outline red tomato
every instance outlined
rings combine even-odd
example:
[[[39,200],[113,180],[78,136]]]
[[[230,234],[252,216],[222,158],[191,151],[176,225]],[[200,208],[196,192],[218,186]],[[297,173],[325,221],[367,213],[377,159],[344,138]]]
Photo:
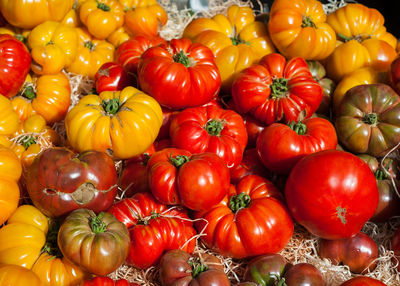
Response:
[[[390,72],[391,78],[391,83],[392,87],[396,90],[397,93],[400,93],[400,57],[397,57],[391,64],[391,68]]]
[[[137,82],[135,78],[129,74],[123,69],[121,65],[113,62],[107,62],[102,65],[99,69],[95,75],[95,85],[97,93],[100,93],[104,91],[120,91],[124,88],[128,86],[137,86]]]
[[[194,153],[212,152],[224,160],[229,168],[236,166],[241,162],[244,150],[247,143],[247,134],[244,122],[241,116],[232,110],[226,110],[213,105],[203,107],[189,108],[184,110],[175,116],[172,121],[170,127],[170,136],[173,147],[184,149]]]
[[[394,263],[397,264],[397,270],[400,271],[400,227],[399,227],[393,237],[391,241],[391,250],[394,252],[395,256]]]
[[[264,129],[266,126],[262,123],[255,119],[250,115],[244,115],[243,118],[245,122],[246,130],[248,135],[248,139],[247,148],[252,148],[256,147],[256,143],[259,135]]]
[[[150,189],[154,196],[162,203],[172,205],[180,204],[192,210],[206,210],[223,199],[229,188],[230,177],[229,170],[223,160],[213,153],[192,154],[186,150],[174,148],[167,148],[153,154],[148,163],[147,167]]]
[[[289,241],[293,233],[294,226],[291,217],[282,202],[282,196],[278,189],[269,181],[261,177],[254,175],[245,176],[236,186],[232,185],[228,194],[219,204],[215,205],[206,211],[194,213],[196,218],[203,218],[207,221],[200,220],[195,223],[196,228],[200,233],[204,228],[204,234],[201,238],[206,244],[209,247],[225,256],[236,258],[245,258],[263,254],[279,252]]]
[[[31,63],[31,57],[29,51],[23,43],[12,36],[7,34],[1,34],[0,37],[0,94],[8,98],[15,96],[18,91],[21,87],[25,81],[26,76],[29,71]]]
[[[353,278],[342,283],[340,286],[385,286],[387,285],[378,280],[368,277],[363,276],[359,276],[354,278]]]
[[[138,284],[134,283],[129,283],[127,280],[123,279],[122,279],[115,281],[108,277],[96,277],[92,279],[82,282],[81,286],[139,286]]]
[[[326,119],[314,117],[296,123],[292,122],[287,125],[280,123],[275,123],[267,127],[262,131],[257,140],[257,151],[262,161],[267,168],[273,172],[281,174],[288,174],[290,171],[299,160],[309,154],[324,150],[332,149],[336,149],[337,143],[337,137],[335,127]]]
[[[129,254],[127,259],[127,263],[135,267],[143,269],[156,265],[165,251],[175,249],[181,249],[189,253],[194,252],[195,243],[195,239],[191,239],[196,233],[186,213],[182,210],[176,207],[170,208],[156,201],[154,197],[149,193],[137,193],[131,198],[123,200],[113,205],[108,211],[127,226],[130,234],[131,244]]]
[[[169,138],[169,131],[172,119],[173,119],[175,115],[179,113],[178,111],[174,111],[163,107],[162,109],[163,115],[163,122],[159,132],[156,140],[170,139]]]
[[[151,47],[159,45],[166,42],[165,40],[159,37],[154,37],[144,36],[140,35],[128,40],[120,45],[117,49],[115,55],[116,62],[122,65],[123,67],[128,73],[135,74],[137,73],[137,68],[139,60],[141,56],[145,51]]]
[[[198,43],[193,43],[188,39],[173,39],[168,44],[150,48],[142,54],[139,63],[138,72],[139,82],[142,90],[146,93],[152,96],[163,106],[172,109],[179,109],[200,106],[214,99],[218,94],[221,84],[221,80],[219,72],[214,60],[214,56],[211,50],[207,47]]]
[[[323,93],[322,87],[314,80],[307,64],[305,60],[301,58],[293,58],[288,61],[281,55],[276,53],[272,53],[263,57],[258,65],[254,65],[244,70],[235,80],[232,87],[232,95],[237,109],[239,113],[249,113],[255,118],[261,122],[269,125],[273,123],[282,121],[286,123],[310,117],[318,108],[322,99]]]
[[[366,163],[356,156],[347,152],[335,150],[325,150],[307,156],[300,160],[291,171],[285,187],[285,194],[288,207],[295,220],[313,234],[326,239],[336,239],[352,237],[358,233],[366,222],[371,218],[377,208],[379,195],[374,175]]]

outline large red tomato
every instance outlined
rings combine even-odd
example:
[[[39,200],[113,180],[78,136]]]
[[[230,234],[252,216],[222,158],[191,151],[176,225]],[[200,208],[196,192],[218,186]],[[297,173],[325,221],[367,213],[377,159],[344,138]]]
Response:
[[[165,204],[175,205],[180,204],[192,210],[205,211],[222,200],[228,191],[230,183],[230,174],[225,162],[216,155],[208,152],[199,154],[192,154],[186,150],[174,148],[167,148],[153,154],[148,163],[147,167],[150,189],[156,199]]]
[[[169,208],[155,200],[155,198],[149,193],[137,193],[131,198],[123,200],[113,205],[108,211],[114,215],[117,219],[126,225],[130,233],[131,245],[127,261],[127,263],[141,269],[156,265],[161,258],[164,251],[175,249],[181,249],[189,253],[194,252],[195,242],[193,238],[196,232],[186,213],[182,210],[176,207]]]
[[[126,86],[137,86],[137,82],[135,77],[126,72],[120,64],[112,62],[106,62],[98,70],[95,75],[95,84],[96,90],[99,94],[104,91],[119,91],[123,90]]]
[[[267,168],[273,172],[281,174],[288,174],[290,171],[299,160],[309,154],[328,149],[336,149],[337,143],[337,137],[335,128],[328,120],[321,118],[315,117],[306,119],[304,121],[292,122],[287,125],[280,123],[275,123],[265,128],[258,137],[257,144],[257,151],[262,161]]]
[[[139,62],[138,71],[139,82],[141,87],[144,92],[152,96],[163,106],[172,109],[179,109],[200,106],[214,99],[218,94],[221,84],[221,78],[217,67],[214,60],[214,56],[211,50],[207,47],[198,43],[193,43],[188,39],[173,39],[168,44],[150,48],[142,54]]]
[[[247,134],[245,125],[241,116],[232,110],[226,110],[213,105],[203,107],[189,108],[184,110],[174,117],[170,126],[170,136],[173,147],[184,149],[194,153],[212,152],[224,160],[229,168],[236,166],[240,163],[247,143]]]
[[[371,218],[377,208],[379,195],[374,175],[366,163],[356,156],[347,152],[335,150],[325,150],[307,156],[300,160],[291,171],[285,187],[285,194],[288,207],[295,220],[313,234],[326,239],[336,239],[352,237],[358,233],[366,222]]]
[[[29,52],[25,45],[14,37],[10,35],[6,34],[1,34],[0,37],[0,94],[6,97],[10,98],[16,95],[16,94],[23,84],[26,76],[29,71],[31,62],[31,57]]]
[[[279,252],[289,241],[293,233],[293,222],[286,208],[281,201],[282,196],[278,189],[269,181],[256,175],[250,175],[245,177],[235,186],[232,185],[228,194],[219,204],[212,206],[209,210],[195,213],[195,218],[202,218],[206,220],[199,220],[195,223],[196,229],[200,232],[204,230],[204,234],[201,238],[207,246],[217,251],[223,255],[235,258],[241,258],[250,257],[263,254]]]
[[[111,205],[117,193],[117,172],[113,161],[111,157],[104,153],[92,150],[77,154],[63,147],[54,147],[42,151],[35,159],[27,171],[27,177],[26,184],[29,195],[35,206],[48,216],[53,217],[57,217],[65,215],[78,208],[85,208],[93,210],[97,213],[108,209]]]
[[[289,122],[310,117],[318,108],[322,99],[323,91],[321,85],[314,80],[307,64],[303,58],[293,58],[288,61],[280,54],[274,53],[265,56],[261,59],[259,64],[251,66],[243,71],[234,82],[232,89],[232,95],[234,100],[235,106],[239,113],[249,113],[258,120],[268,125],[277,122]]]

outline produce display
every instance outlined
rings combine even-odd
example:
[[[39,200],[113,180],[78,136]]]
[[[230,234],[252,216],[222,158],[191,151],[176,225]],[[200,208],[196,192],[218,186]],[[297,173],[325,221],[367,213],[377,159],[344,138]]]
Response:
[[[0,0],[0,286],[261,286],[400,286],[400,35],[386,28],[384,15],[377,9],[349,0],[275,0],[268,1],[209,0],[207,9],[180,7],[177,0]]]

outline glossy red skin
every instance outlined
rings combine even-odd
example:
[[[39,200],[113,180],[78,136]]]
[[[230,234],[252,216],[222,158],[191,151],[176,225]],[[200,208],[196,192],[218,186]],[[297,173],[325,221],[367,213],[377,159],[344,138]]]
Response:
[[[130,233],[131,245],[127,261],[128,264],[141,269],[144,269],[157,264],[161,258],[164,251],[175,249],[181,249],[189,253],[193,253],[196,240],[191,238],[197,234],[185,211],[179,208],[171,208],[158,202],[150,193],[137,193],[131,198],[125,199],[113,205],[108,211],[112,214],[120,221],[126,225]],[[145,218],[150,220],[145,224],[140,222],[138,218]],[[156,214],[160,214],[159,218]]]
[[[268,179],[272,177],[271,171],[267,170],[261,161],[258,155],[256,148],[250,149],[245,149],[242,160],[240,164],[230,169],[231,184],[236,184],[243,178],[248,175],[257,175]]]
[[[165,204],[174,205],[182,205],[192,210],[206,210],[223,199],[229,189],[230,181],[230,174],[225,162],[216,155],[211,153],[192,154],[186,150],[174,148],[167,148],[153,154],[148,162],[147,169],[150,189],[156,199]],[[171,162],[170,157],[174,158],[179,155],[188,156],[189,160],[178,168]]]
[[[156,99],[162,106],[176,110],[191,107],[195,107],[200,106],[216,98],[220,89],[221,81],[219,71],[215,63],[212,51],[207,47],[198,43],[193,43],[188,39],[183,38],[181,39],[173,39],[168,44],[150,48],[142,54],[139,62],[138,71],[139,82],[142,90]],[[173,56],[182,51],[189,57],[191,64],[187,67],[180,63],[174,61]]]
[[[197,212],[194,214],[196,218],[203,218],[207,220],[208,226],[204,220],[195,221],[196,228],[200,233],[205,227],[204,234],[201,238],[207,246],[225,256],[236,258],[245,258],[270,253],[277,253],[287,244],[293,233],[293,222],[286,208],[282,202],[282,196],[278,189],[269,181],[261,177],[255,175],[251,175],[244,178],[235,186],[232,185],[229,194],[218,204],[213,206],[210,210],[202,212]],[[229,199],[234,195],[242,193],[242,192],[249,195],[251,199],[250,206],[239,209],[235,214],[229,207]]]
[[[115,55],[115,59],[117,63],[121,64],[126,71],[131,74],[136,74],[139,61],[140,57],[146,50],[150,48],[161,44],[165,44],[165,40],[160,37],[154,37],[144,36],[140,35],[128,40],[120,45],[117,49]]]
[[[128,86],[137,86],[136,78],[126,72],[120,64],[113,62],[107,62],[102,65],[99,69],[95,75],[95,85],[97,93],[100,93],[104,91],[120,91],[124,88]]]
[[[192,153],[200,153],[209,152],[217,155],[226,162],[229,169],[241,163],[244,150],[247,144],[247,134],[244,122],[241,116],[232,110],[226,110],[212,105],[208,105],[210,106],[190,108],[184,110],[175,116],[171,122],[170,129],[170,136],[173,147],[187,150]],[[221,123],[223,127],[219,134],[215,134],[209,133],[206,129],[208,121],[217,121]]]
[[[286,285],[293,286],[326,286],[325,280],[320,271],[314,266],[310,264],[306,263],[299,263],[292,266],[286,271],[284,276]]]
[[[356,156],[347,152],[335,150],[325,150],[307,156],[300,160],[292,170],[286,183],[285,192],[286,201],[289,209],[295,220],[313,234],[326,239],[338,239],[351,237],[358,233],[366,222],[371,218],[377,208],[379,195],[374,175],[366,163]]]
[[[393,259],[393,263],[396,264],[397,264],[397,270],[400,271],[400,228],[398,228],[391,241],[391,250],[395,252],[394,253],[397,259]]]
[[[232,87],[232,96],[234,100],[238,113],[249,113],[255,118],[264,124],[269,125],[275,122],[282,122],[286,123],[310,117],[318,108],[322,99],[323,93],[322,87],[314,80],[307,64],[305,60],[301,58],[293,58],[288,61],[281,55],[276,53],[272,53],[262,58],[259,63],[244,70],[235,80]],[[275,98],[272,97],[270,85],[272,84],[273,78],[284,78],[288,79],[288,90],[286,94]]]
[[[128,159],[123,162],[123,167],[119,179],[118,184],[122,190],[124,198],[128,198],[137,193],[146,192],[150,192],[147,176],[147,163],[152,154],[156,151],[154,145],[151,146],[146,152],[141,155]]]
[[[391,78],[391,83],[392,87],[396,90],[397,93],[400,93],[400,57],[397,57],[391,64],[391,68],[390,72]]]
[[[385,286],[387,285],[380,281],[369,277],[359,276],[348,280],[342,283],[340,286]]]
[[[26,76],[29,71],[31,63],[31,57],[29,52],[27,48],[23,43],[12,36],[7,34],[1,34],[0,37],[0,94],[8,98],[15,96],[23,84],[25,80]]]
[[[266,126],[262,123],[252,117],[253,116],[248,115],[244,115],[243,118],[244,119],[248,138],[247,148],[255,148],[256,144],[259,134],[263,131]]]
[[[376,268],[376,262],[372,263],[378,256],[378,248],[374,240],[364,233],[361,232],[353,237],[344,239],[334,240],[320,240],[319,245],[319,254],[321,258],[327,258],[337,265],[340,263],[349,266],[351,272],[359,274],[362,273],[366,273],[368,270],[371,271]]]
[[[265,128],[258,137],[257,144],[257,150],[263,164],[271,171],[280,174],[289,174],[290,171],[299,160],[309,154],[324,150],[332,149],[336,149],[337,145],[337,137],[335,128],[328,120],[321,118],[315,117],[301,121],[306,127],[306,132],[302,135],[298,134],[286,124],[279,123],[275,123]]]
[[[35,159],[31,166],[28,168],[26,184],[29,195],[34,205],[46,215],[50,217],[59,217],[67,214],[76,209],[84,208],[93,210],[96,213],[107,210],[112,204],[117,193],[117,174],[113,159],[105,153],[93,150],[77,154],[66,148],[62,147],[54,147],[42,151]],[[92,197],[81,199],[79,194],[88,193],[85,188],[81,193],[76,190],[85,183],[90,183],[96,188],[92,192]]]
[[[134,283],[129,283],[127,280],[123,279],[117,280],[115,281],[108,277],[96,277],[92,279],[84,281],[80,286],[139,286],[138,284]]]
[[[160,151],[167,148],[172,148],[172,145],[170,139],[161,139],[163,140],[156,141],[154,142],[154,146],[156,151]]]
[[[163,115],[163,122],[157,137],[156,140],[170,139],[169,138],[169,131],[172,119],[180,112],[172,110],[163,107],[162,109]]]

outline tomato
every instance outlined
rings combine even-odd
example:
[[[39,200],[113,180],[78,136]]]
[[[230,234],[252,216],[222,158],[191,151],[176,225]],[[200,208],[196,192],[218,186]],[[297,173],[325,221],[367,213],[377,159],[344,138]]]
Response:
[[[217,155],[224,160],[229,168],[236,166],[241,162],[243,153],[247,143],[247,134],[244,122],[241,116],[232,110],[227,110],[211,105],[210,106],[191,108],[185,109],[174,117],[171,122],[170,129],[170,136],[173,147],[187,150],[192,153],[198,153],[209,152]]]
[[[335,32],[332,28],[326,21],[326,15],[323,9],[322,3],[316,0],[275,0],[271,7],[268,24],[268,30],[272,40],[279,51],[288,58],[299,57],[310,60],[322,60],[329,56],[333,51],[335,47],[336,37]]]
[[[179,109],[200,106],[210,101],[216,97],[220,89],[221,81],[217,66],[215,65],[214,56],[211,50],[202,44],[194,43],[187,39],[183,38],[181,39],[173,39],[168,44],[150,48],[143,53],[139,62],[138,72],[139,82],[142,90],[153,97],[163,106],[172,109]]]
[[[160,37],[137,36],[121,44],[117,49],[115,55],[116,62],[122,65],[123,67],[128,73],[135,74],[137,73],[137,68],[141,55],[148,49],[154,46],[167,43]]]
[[[358,233],[366,222],[373,216],[378,204],[379,194],[374,176],[366,163],[356,156],[347,152],[335,150],[326,150],[308,155],[299,161],[291,171],[285,187],[285,195],[288,207],[295,220],[313,234],[325,239],[338,239],[351,237]]]
[[[193,253],[196,242],[193,238],[196,232],[185,211],[179,208],[174,207],[170,208],[160,203],[149,193],[138,193],[129,199],[125,199],[113,205],[113,206],[107,211],[116,216],[118,220],[124,223],[129,230],[131,242],[127,263],[137,268],[144,269],[158,264],[165,250],[180,249],[189,253]]]
[[[147,150],[153,143],[157,136],[163,120],[161,108],[156,100],[133,87],[127,87],[120,91],[113,92],[109,91],[105,91],[97,95],[88,95],[82,98],[68,113],[65,119],[65,124],[68,141],[74,149],[81,152],[92,149],[108,153],[119,159],[127,159],[141,154]]]
[[[268,125],[278,121],[288,122],[310,117],[318,108],[322,99],[323,93],[322,87],[314,80],[305,60],[301,58],[293,58],[286,62],[285,58],[279,54],[275,53],[266,56],[261,59],[260,63],[249,68],[243,71],[235,81],[232,87],[232,94],[236,108],[239,113],[248,113],[261,122]]]
[[[359,276],[350,279],[339,285],[342,286],[386,286],[386,284],[385,284],[380,281],[373,278],[363,276]]]
[[[312,117],[296,123],[292,122],[286,125],[281,123],[275,123],[266,127],[259,136],[257,142],[257,151],[264,165],[271,171],[280,174],[288,174],[299,160],[309,154],[324,150],[336,149],[337,143],[337,138],[335,128],[328,120],[322,118]]]
[[[294,286],[298,286],[319,285],[323,286],[327,284],[326,283],[324,278],[319,270],[314,266],[308,263],[298,263],[298,264],[291,266],[286,272],[284,276],[287,285]]]
[[[339,142],[351,152],[361,154],[365,153],[374,156],[384,156],[387,152],[398,144],[400,140],[400,97],[390,86],[383,84],[371,84],[367,85],[362,85],[354,87],[347,91],[336,113],[335,124]]]
[[[127,257],[129,250],[130,241],[128,231],[124,224],[118,221],[112,214],[102,212],[97,215],[92,211],[84,208],[73,211],[66,217],[61,226],[58,235],[58,244],[61,252],[67,259],[84,270],[96,275],[106,275],[114,271],[121,266]]]
[[[130,283],[126,280],[124,279],[120,279],[115,281],[108,277],[96,277],[92,279],[84,281],[80,286],[139,286],[138,284],[134,283]]]
[[[226,194],[229,188],[230,175],[226,163],[215,154],[207,152],[198,154],[192,154],[188,151],[182,149],[172,148],[167,148],[153,154],[147,165],[148,178],[151,191],[157,200],[165,204],[175,205],[180,204],[192,210],[207,210],[220,201]]]
[[[14,97],[23,84],[25,80],[25,78],[29,71],[31,62],[31,58],[28,50],[25,45],[16,39],[12,36],[5,34],[0,34],[0,94],[8,98]]]
[[[124,26],[122,26],[113,32],[107,37],[107,41],[109,42],[117,48],[118,47],[123,43],[129,40],[130,38],[130,37],[126,30]]]
[[[353,237],[344,239],[334,240],[327,240],[321,239],[319,242],[319,254],[322,259],[327,258],[335,265],[343,264],[348,266],[351,272],[359,274],[360,273],[365,273],[373,271],[376,266],[376,260],[378,257],[378,248],[374,240],[364,233],[360,232]]]
[[[244,280],[254,282],[259,284],[256,285],[274,286],[279,281],[280,281],[288,267],[288,263],[285,258],[278,254],[265,254],[254,258],[247,263],[244,276]]]
[[[0,135],[3,136],[8,136],[12,135],[18,130],[19,124],[19,120],[18,115],[13,108],[11,101],[7,98],[3,96],[0,93]]]
[[[395,257],[394,256],[393,262],[396,266],[397,264],[397,270],[400,271],[400,262],[399,264],[400,256],[400,227],[398,227],[394,235],[391,240],[391,249],[394,253]]]
[[[117,175],[114,163],[111,157],[104,153],[92,150],[77,154],[63,147],[55,147],[44,150],[37,156],[27,172],[27,187],[29,195],[35,205],[48,216],[53,217],[57,217],[65,215],[78,208],[89,208],[97,212],[108,209],[111,205],[117,193]]]
[[[170,139],[169,131],[172,120],[178,113],[179,115],[179,111],[175,111],[170,109],[164,108],[162,108],[163,116],[163,122],[159,132],[156,140]]]
[[[14,265],[0,265],[0,286],[10,286],[14,285],[23,286],[43,286],[38,276],[30,270],[20,266]]]
[[[107,62],[102,65],[98,70],[95,75],[95,85],[97,93],[100,93],[104,91],[120,91],[128,86],[137,86],[137,83],[134,77],[133,77],[124,70],[122,66],[116,63],[112,62]]]
[[[200,232],[204,231],[205,236],[200,237],[207,246],[225,256],[236,258],[245,258],[263,254],[279,252],[289,241],[293,233],[293,223],[291,218],[283,203],[281,202],[282,196],[278,189],[268,180],[255,175],[250,175],[245,177],[235,186],[232,185],[228,194],[220,203],[213,206],[208,210],[194,213],[196,218],[202,218],[208,221],[208,225],[204,220],[200,220],[195,223],[196,229]]]
[[[391,76],[391,84],[393,88],[398,92],[396,93],[400,93],[400,57],[397,57],[391,64],[390,74]]]
[[[245,124],[248,137],[248,142],[246,148],[255,148],[256,146],[257,139],[260,133],[264,130],[265,126],[266,125],[262,123],[255,119],[250,115],[244,115],[243,118]]]
[[[227,286],[231,285],[231,284],[227,276],[224,272],[223,266],[218,258],[212,255],[205,253],[198,256],[192,256],[184,251],[180,250],[170,250],[163,255],[160,262],[160,278],[162,286],[187,285],[191,285],[206,286],[210,285]]]

